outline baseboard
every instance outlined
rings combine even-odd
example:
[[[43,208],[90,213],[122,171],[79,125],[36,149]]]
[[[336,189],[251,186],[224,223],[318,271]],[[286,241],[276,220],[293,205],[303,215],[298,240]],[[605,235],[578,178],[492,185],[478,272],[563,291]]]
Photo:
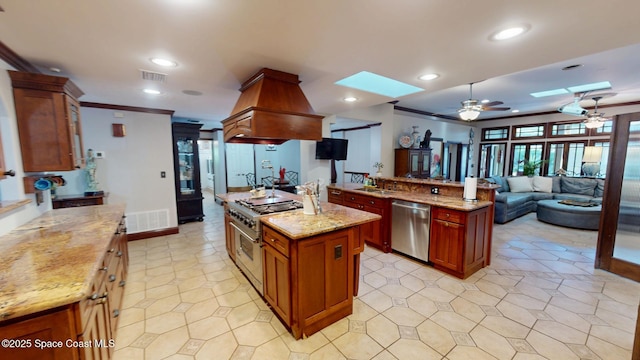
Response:
[[[160,229],[158,230],[146,231],[130,234],[132,233],[127,233],[127,240],[132,241],[150,238],[161,236],[170,235],[179,233],[179,227],[173,227],[171,228]]]

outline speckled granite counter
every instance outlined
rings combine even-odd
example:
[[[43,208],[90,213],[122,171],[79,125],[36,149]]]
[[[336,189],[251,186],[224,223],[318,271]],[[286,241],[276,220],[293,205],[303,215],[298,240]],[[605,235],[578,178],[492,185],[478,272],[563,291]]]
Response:
[[[77,302],[89,295],[91,283],[125,210],[125,204],[117,204],[52,210],[0,237],[0,295],[0,326],[2,321]]]
[[[322,203],[322,213],[315,215],[304,215],[302,209],[279,213],[261,218],[262,222],[281,232],[292,239],[299,239],[354,226],[381,219],[380,215],[329,203]]]
[[[325,202],[321,202],[322,213],[317,215],[304,215],[302,209],[284,212],[266,216],[260,218],[262,222],[267,224],[292,239],[299,239],[354,226],[381,219],[380,215]],[[232,201],[240,199],[246,199],[251,196],[249,192],[240,192],[238,193],[217,194],[216,196],[223,201]],[[275,195],[283,199],[291,199],[301,201],[301,197],[287,192],[276,190]],[[266,192],[270,195],[270,191]]]
[[[461,197],[457,197],[445,195],[436,195],[419,192],[396,190],[398,191],[388,190],[383,192],[373,191],[357,190],[363,188],[363,184],[349,183],[342,183],[340,184],[332,184],[327,186],[328,189],[333,189],[342,190],[355,193],[359,193],[382,198],[397,199],[405,201],[420,203],[458,210],[465,211],[471,211],[492,205],[492,202],[487,200],[480,200],[473,202],[464,201]],[[425,182],[428,184],[442,184],[442,182],[436,182],[432,180],[412,179],[407,179],[411,182],[418,184]],[[449,183],[448,185],[456,187],[464,187],[458,183]]]

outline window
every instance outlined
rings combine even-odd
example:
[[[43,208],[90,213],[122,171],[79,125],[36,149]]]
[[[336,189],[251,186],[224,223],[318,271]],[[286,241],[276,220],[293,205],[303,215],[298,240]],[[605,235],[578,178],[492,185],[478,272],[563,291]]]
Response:
[[[538,138],[545,138],[545,124],[533,124],[531,125],[525,125],[513,126],[512,131],[512,139]]]
[[[504,176],[504,166],[506,143],[495,143],[493,144],[480,144],[479,169],[479,177],[486,178],[493,176]]]
[[[554,137],[577,136],[587,134],[587,129],[583,121],[577,122],[570,122],[556,123],[551,125],[551,136]]]
[[[570,142],[548,143],[547,147],[548,157],[548,162],[545,168],[546,169],[545,174],[548,176],[553,176],[561,173],[567,176],[577,177],[581,176],[582,159],[584,154],[585,142],[583,141],[577,141],[575,142]]]
[[[524,171],[524,160],[535,161],[539,161],[543,159],[543,143],[522,143],[518,144],[512,144],[511,157],[511,176],[523,175]],[[540,174],[542,170],[537,169],[535,174]]]
[[[498,128],[491,128],[483,129],[482,132],[482,141],[505,140],[509,139],[508,138],[509,132],[509,127],[502,127]]]
[[[595,133],[598,134],[609,134],[612,132],[613,122],[610,120],[604,122],[604,126],[599,128],[595,129]]]

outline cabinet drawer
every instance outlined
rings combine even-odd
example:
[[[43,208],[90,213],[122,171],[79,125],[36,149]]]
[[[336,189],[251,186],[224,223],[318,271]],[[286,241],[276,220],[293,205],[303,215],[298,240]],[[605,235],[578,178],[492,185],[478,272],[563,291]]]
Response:
[[[263,239],[264,243],[268,244],[274,248],[287,257],[289,257],[289,239],[277,232],[272,229],[265,226],[263,229]]]
[[[343,193],[341,190],[333,189],[329,189],[328,192],[328,201],[331,203],[339,204],[343,204]]]
[[[367,206],[369,207],[382,208],[385,206],[386,199],[376,198],[377,197],[356,194],[350,193],[344,193],[344,200],[346,205],[352,207],[362,209],[362,207],[352,205],[357,204]]]
[[[437,219],[456,223],[460,224],[464,224],[464,220],[465,216],[464,212],[455,210],[437,207],[432,208],[433,219]]]

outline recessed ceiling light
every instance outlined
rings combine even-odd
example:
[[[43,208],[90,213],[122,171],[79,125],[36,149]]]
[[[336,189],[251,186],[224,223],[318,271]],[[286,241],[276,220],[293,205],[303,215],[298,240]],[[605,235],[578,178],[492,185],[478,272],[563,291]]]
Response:
[[[515,109],[510,112],[514,113],[518,113],[521,111],[517,109]]]
[[[354,102],[358,100],[356,97],[345,97],[343,100],[343,101],[348,102]]]
[[[60,73],[61,71],[61,69],[56,67],[50,67],[49,70],[56,73]]]
[[[177,65],[177,63],[173,61],[165,59],[159,58],[151,58],[150,61],[157,65],[165,67],[176,67]]]
[[[490,100],[488,99],[484,99],[480,101],[482,102],[481,103],[485,104],[490,102]]]
[[[147,93],[145,94],[157,95],[161,94],[161,92],[157,90],[153,89],[144,89],[143,92]]]
[[[439,77],[439,74],[433,73],[429,73],[431,74],[426,74],[419,77],[420,80],[424,80],[426,81],[433,80]]]
[[[526,25],[520,25],[501,30],[495,33],[490,37],[492,40],[499,41],[510,39],[517,36],[524,34],[530,28]]]

